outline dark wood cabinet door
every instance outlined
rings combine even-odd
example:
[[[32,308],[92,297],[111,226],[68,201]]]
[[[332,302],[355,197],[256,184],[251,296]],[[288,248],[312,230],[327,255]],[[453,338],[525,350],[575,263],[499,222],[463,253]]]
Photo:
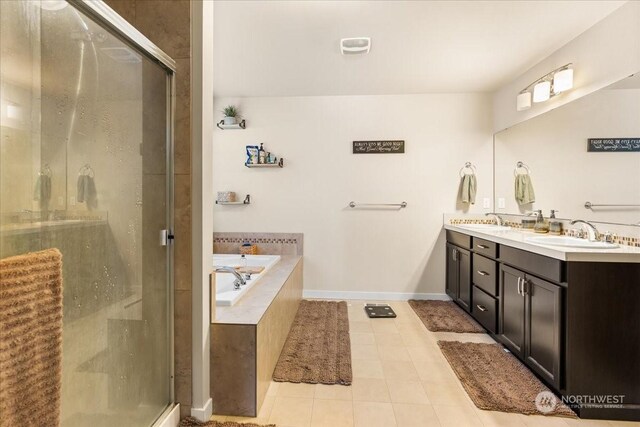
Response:
[[[446,246],[447,255],[446,256],[446,292],[452,299],[457,300],[458,298],[458,257],[457,255],[459,250],[453,245],[447,243]]]
[[[458,249],[458,253],[457,257],[458,261],[458,301],[462,308],[469,312],[471,311],[471,296],[472,292],[471,285],[472,287],[471,272],[471,255],[469,251],[461,249]]]
[[[524,355],[525,332],[524,320],[525,322],[525,298],[522,294],[521,289],[521,284],[525,277],[525,274],[518,270],[501,264],[500,269],[500,287],[499,291],[500,299],[499,322],[499,335],[504,345],[508,347],[511,351],[521,357]]]
[[[560,352],[562,324],[561,316],[562,288],[556,285],[533,276],[526,275],[525,284],[526,303],[525,316],[525,324],[526,328],[525,335],[525,359],[527,364],[540,375],[557,388],[560,388]]]

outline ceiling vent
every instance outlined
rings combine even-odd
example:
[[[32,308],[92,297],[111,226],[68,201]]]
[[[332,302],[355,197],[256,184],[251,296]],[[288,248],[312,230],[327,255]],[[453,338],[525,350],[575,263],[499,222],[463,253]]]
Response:
[[[340,40],[341,54],[345,55],[364,54],[369,53],[371,44],[371,37],[358,37],[356,38],[345,38]]]

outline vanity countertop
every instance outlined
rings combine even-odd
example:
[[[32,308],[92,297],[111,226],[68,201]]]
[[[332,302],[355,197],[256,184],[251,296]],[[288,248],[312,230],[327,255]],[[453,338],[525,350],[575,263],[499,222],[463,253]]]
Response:
[[[540,236],[540,234],[513,229],[506,231],[483,230],[471,229],[456,225],[444,224],[445,229],[484,239],[508,246],[557,259],[564,261],[581,262],[611,262],[640,263],[640,248],[626,245],[621,245],[617,248],[609,249],[579,248],[536,244],[525,241],[529,237],[536,236]]]

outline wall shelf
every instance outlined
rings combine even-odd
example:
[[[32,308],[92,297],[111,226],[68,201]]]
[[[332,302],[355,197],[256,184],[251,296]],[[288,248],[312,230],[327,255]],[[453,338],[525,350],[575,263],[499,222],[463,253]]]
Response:
[[[230,202],[220,201],[216,200],[215,203],[219,205],[247,205],[251,204],[251,199],[249,194],[247,194],[247,195],[243,201],[237,202]]]
[[[246,124],[245,120],[243,120],[239,123],[231,125],[226,125],[224,124],[224,120],[222,120],[216,124],[218,128],[222,129],[223,130],[229,130],[246,129]]]
[[[277,167],[281,168],[284,166],[283,162],[283,158],[280,158],[278,162],[276,163],[265,163],[259,164],[245,163],[245,166],[249,168],[267,168],[271,167],[272,168]]]

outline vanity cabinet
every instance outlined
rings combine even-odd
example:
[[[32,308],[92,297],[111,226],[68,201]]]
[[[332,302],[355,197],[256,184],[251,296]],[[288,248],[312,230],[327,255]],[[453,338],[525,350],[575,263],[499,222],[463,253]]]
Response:
[[[561,316],[562,288],[559,286],[506,265],[500,265],[500,294],[502,298],[499,315],[499,337],[503,344],[548,382],[559,389],[561,374],[560,368],[562,320]]]
[[[585,252],[578,253],[579,260],[557,258],[543,254],[534,246],[529,250],[509,245],[509,237],[496,236],[496,241],[459,231],[452,225],[447,231],[447,293],[488,331],[495,340],[501,343],[539,378],[557,393],[567,397],[593,396],[600,398],[613,396],[617,401],[608,406],[579,405],[571,407],[582,418],[630,420],[640,421],[640,309],[640,261],[624,261],[629,254],[621,253],[619,258],[609,256],[610,260],[584,261]],[[466,297],[466,285],[471,291],[470,302]],[[471,271],[470,280],[460,274]]]
[[[457,302],[465,311],[470,311],[471,303],[471,256],[470,251],[449,243],[447,245],[447,268],[446,291],[449,296]]]

